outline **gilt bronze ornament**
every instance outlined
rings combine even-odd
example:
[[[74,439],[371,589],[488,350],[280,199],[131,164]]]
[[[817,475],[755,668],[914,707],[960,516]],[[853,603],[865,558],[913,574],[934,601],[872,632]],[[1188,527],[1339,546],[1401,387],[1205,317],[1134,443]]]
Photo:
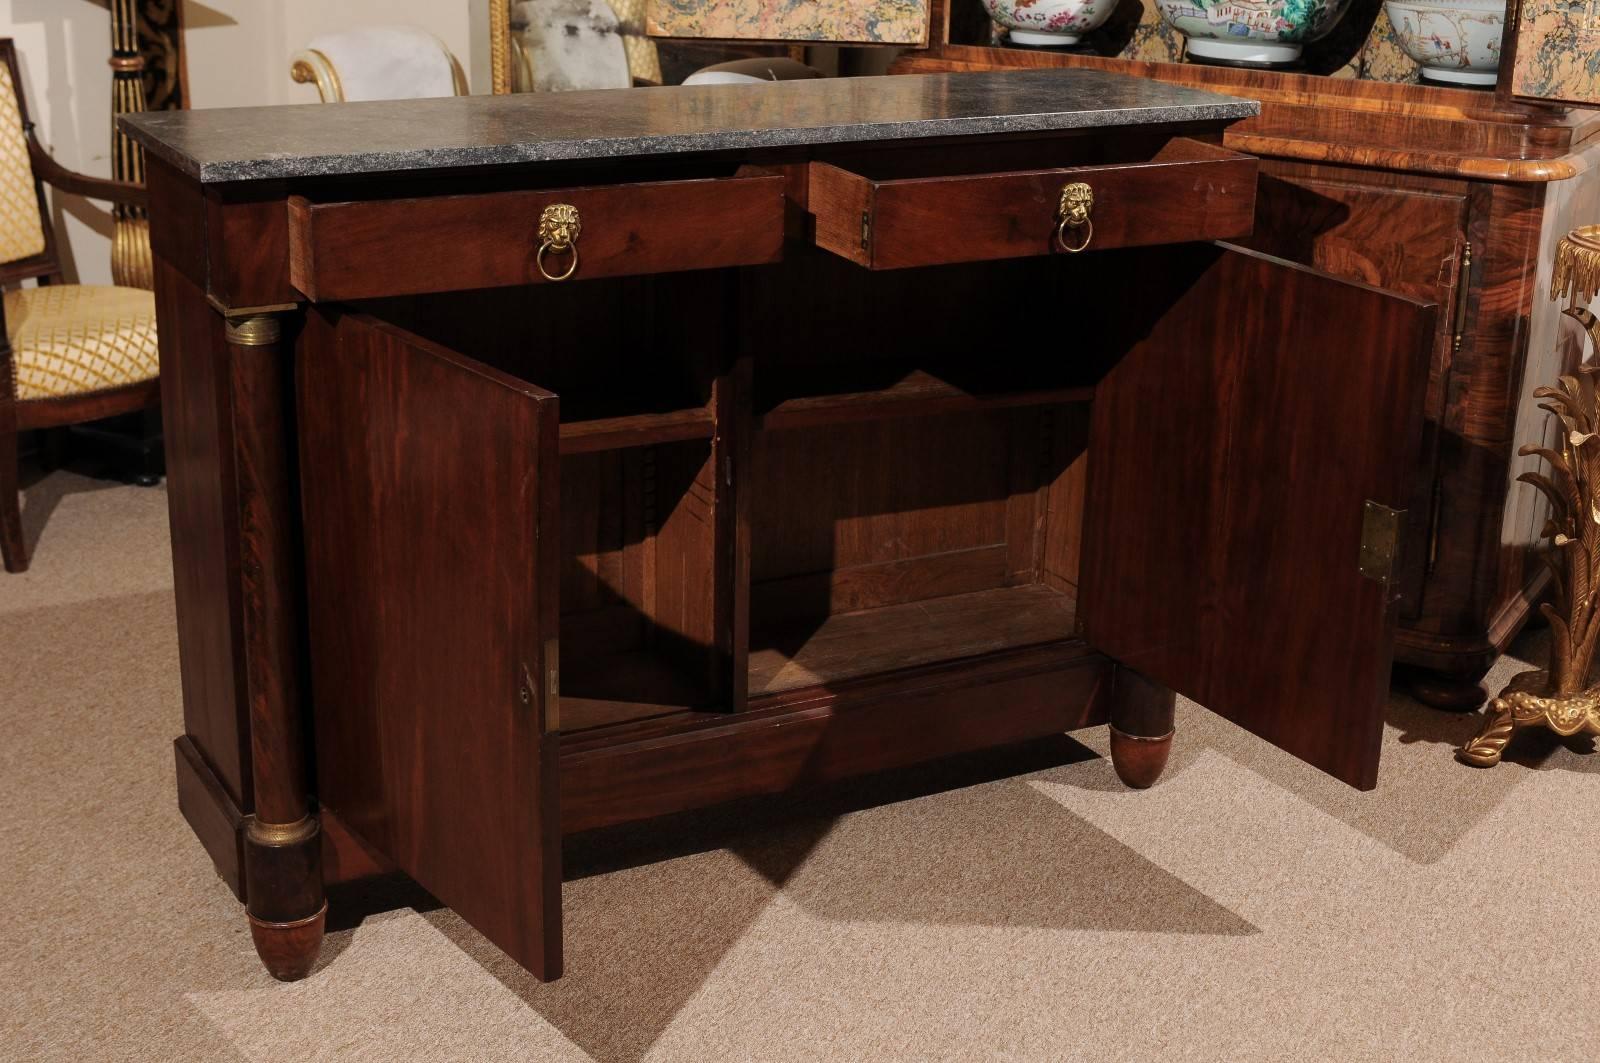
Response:
[[[1528,471],[1517,478],[1537,488],[1548,500],[1552,510],[1542,533],[1553,545],[1541,558],[1552,571],[1552,600],[1540,606],[1551,630],[1550,667],[1520,673],[1490,702],[1483,728],[1457,752],[1458,760],[1484,768],[1497,764],[1516,729],[1539,724],[1565,737],[1581,732],[1600,734],[1600,686],[1588,685],[1600,627],[1600,410],[1597,406],[1597,382],[1600,366],[1589,362],[1560,378],[1558,387],[1541,387],[1534,392],[1542,407],[1562,422],[1559,450],[1528,444],[1519,449],[1521,456],[1538,455],[1549,465],[1549,475]],[[1563,312],[1583,325],[1600,356],[1600,319],[1577,303],[1593,296],[1600,258],[1593,240],[1597,230],[1580,230],[1562,241],[1557,270],[1555,295],[1567,294],[1574,304]]]

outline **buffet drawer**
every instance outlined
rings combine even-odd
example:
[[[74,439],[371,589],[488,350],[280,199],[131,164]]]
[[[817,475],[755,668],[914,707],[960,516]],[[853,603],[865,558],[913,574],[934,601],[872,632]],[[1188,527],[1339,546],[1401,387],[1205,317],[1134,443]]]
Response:
[[[312,301],[343,300],[576,280],[769,263],[780,259],[784,237],[784,178],[768,171],[747,167],[729,177],[444,196],[320,202],[296,195],[288,200],[291,283]],[[575,208],[578,217],[577,262],[568,278],[559,276],[573,264],[570,251],[548,250],[541,272],[541,217],[559,204]]]
[[[1242,237],[1252,232],[1258,160],[1206,142],[1176,137],[1152,149],[1146,157],[1112,163],[919,177],[882,177],[870,164],[813,162],[809,166],[808,209],[815,219],[815,244],[870,269],[888,269],[1067,253],[1058,241],[1064,187],[1077,183],[1088,184],[1093,200],[1088,225],[1069,228],[1060,235],[1072,247],[1088,239],[1087,250]]]

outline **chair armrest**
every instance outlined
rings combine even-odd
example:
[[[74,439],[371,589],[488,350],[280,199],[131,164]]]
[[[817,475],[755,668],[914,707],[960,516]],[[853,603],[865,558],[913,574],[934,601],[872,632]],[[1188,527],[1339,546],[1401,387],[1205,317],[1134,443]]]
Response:
[[[143,185],[84,175],[67,169],[51,157],[39,142],[35,132],[30,126],[27,136],[30,157],[35,173],[39,179],[61,190],[93,198],[141,207],[146,206],[148,201],[147,191]]]

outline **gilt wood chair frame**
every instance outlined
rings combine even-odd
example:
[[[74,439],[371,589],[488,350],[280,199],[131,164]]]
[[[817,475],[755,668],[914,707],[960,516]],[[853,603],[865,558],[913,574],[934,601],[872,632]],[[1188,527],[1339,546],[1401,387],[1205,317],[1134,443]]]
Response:
[[[21,528],[19,498],[18,435],[21,431],[64,426],[118,415],[154,406],[159,400],[158,378],[122,387],[57,398],[18,400],[15,367],[2,307],[0,303],[0,542],[7,571],[20,572],[28,567],[27,551]],[[146,206],[147,198],[144,186],[85,175],[66,169],[50,156],[39,141],[29,114],[13,40],[0,38],[0,59],[9,68],[29,153],[46,247],[40,254],[0,265],[0,287],[35,278],[40,284],[61,284],[62,277],[57,238],[51,223],[44,185],[87,197],[137,207]]]

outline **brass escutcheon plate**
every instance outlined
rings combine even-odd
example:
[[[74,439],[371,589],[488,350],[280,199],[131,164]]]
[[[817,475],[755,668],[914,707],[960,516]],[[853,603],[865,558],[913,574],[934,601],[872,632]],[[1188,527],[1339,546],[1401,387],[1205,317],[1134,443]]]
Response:
[[[544,208],[541,214],[539,228],[539,236],[541,243],[548,244],[551,250],[562,250],[576,242],[581,233],[581,219],[576,206],[558,202]]]
[[[1091,218],[1095,197],[1092,187],[1085,182],[1069,182],[1062,187],[1058,209],[1058,221],[1055,238],[1062,250],[1072,253],[1084,251],[1093,239],[1093,223]],[[1081,238],[1074,243],[1068,240],[1068,230],[1081,231]]]
[[[571,277],[578,267],[578,255],[576,243],[582,231],[581,219],[577,208],[571,204],[557,203],[545,207],[541,213],[539,229],[540,246],[536,255],[536,266],[545,279],[554,282],[564,281]],[[571,259],[563,273],[553,273],[546,265],[546,255],[570,253]]]

